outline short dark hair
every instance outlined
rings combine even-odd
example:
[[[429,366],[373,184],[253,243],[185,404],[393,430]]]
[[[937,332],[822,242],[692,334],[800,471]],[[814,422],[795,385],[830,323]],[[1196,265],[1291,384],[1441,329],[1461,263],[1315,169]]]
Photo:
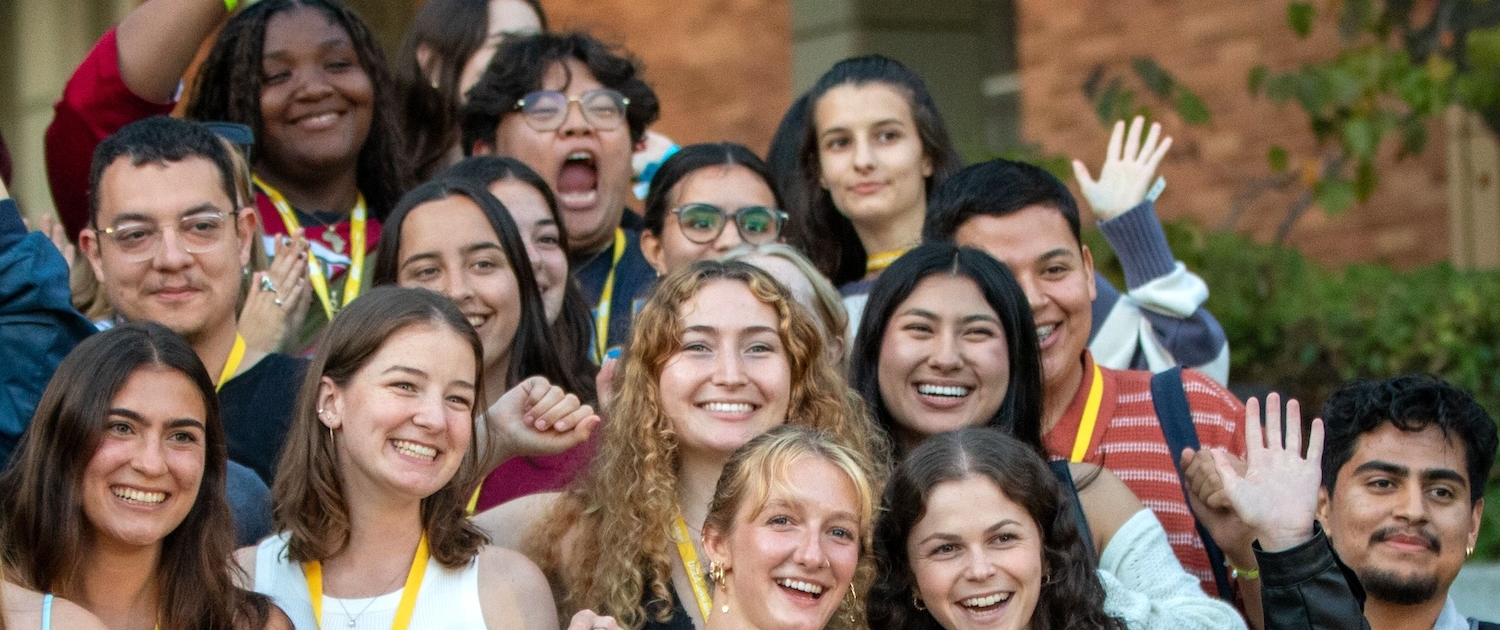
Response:
[[[1047,171],[1032,164],[1002,159],[996,159],[965,167],[942,183],[930,197],[923,229],[923,239],[930,241],[949,241],[965,222],[977,216],[1006,216],[1030,206],[1040,205],[1055,209],[1063,216],[1076,240],[1081,244],[1079,209],[1075,199],[1064,183]]]
[[[626,118],[632,141],[641,141],[647,127],[660,117],[659,101],[651,87],[639,76],[640,63],[627,53],[618,54],[600,41],[584,33],[573,32],[562,34],[546,33],[505,41],[468,95],[470,100],[463,107],[461,143],[465,155],[471,154],[475,143],[480,140],[491,141],[502,118],[513,111],[518,101],[528,93],[542,89],[544,79],[553,66],[571,59],[579,60],[600,83],[623,94],[630,102],[626,109]]]
[[[200,123],[166,116],[153,116],[129,124],[107,137],[94,150],[89,179],[89,221],[96,229],[99,211],[100,185],[102,175],[107,168],[122,157],[128,158],[132,167],[150,163],[164,164],[182,161],[191,157],[200,157],[210,160],[219,172],[223,192],[233,205],[240,197],[235,190],[235,167],[226,147],[217,135]]]
[[[1041,453],[1042,375],[1040,352],[1028,299],[1006,266],[981,250],[940,242],[922,244],[899,258],[876,279],[866,304],[850,356],[849,382],[866,402],[876,425],[884,431],[895,449],[900,450],[900,441],[895,439],[894,422],[879,387],[879,359],[885,332],[896,310],[924,279],[939,274],[969,278],[975,283],[1000,320],[1009,352],[1010,371],[1007,394],[986,425],[1005,430]]]
[[[807,206],[789,209],[791,242],[805,251],[822,272],[838,285],[857,280],[866,274],[866,253],[851,223],[835,206],[830,194],[822,185],[815,115],[817,104],[828,91],[846,85],[882,84],[890,87],[906,99],[925,157],[931,161],[932,174],[925,178],[925,192],[927,196],[963,164],[953,145],[941,115],[922,77],[898,61],[881,55],[873,54],[842,60],[824,73],[805,97],[805,104],[795,104],[788,112],[788,118],[803,117],[799,140],[796,181],[789,186],[801,189],[786,193],[786,198]]]
[[[1321,411],[1326,429],[1322,463],[1322,485],[1331,494],[1334,490],[1339,471],[1351,459],[1361,437],[1385,424],[1389,424],[1404,432],[1421,432],[1430,427],[1438,427],[1447,439],[1457,439],[1465,449],[1469,480],[1471,506],[1482,498],[1497,450],[1497,429],[1495,421],[1473,397],[1465,391],[1429,374],[1408,374],[1380,380],[1362,380],[1346,385],[1328,398]]]
[[[932,616],[917,610],[913,595],[917,585],[906,546],[912,531],[926,514],[931,492],[940,484],[979,476],[993,483],[1006,498],[1019,505],[1034,520],[1041,535],[1044,570],[1048,577],[1030,621],[1030,627],[1039,630],[1068,628],[1123,629],[1124,623],[1108,616],[1103,607],[1105,592],[1095,570],[1096,562],[1080,536],[1071,502],[1064,499],[1063,487],[1036,450],[999,430],[988,428],[966,428],[927,439],[899,464],[887,485],[873,537],[878,576],[869,593],[867,610],[869,625],[874,630],[939,630],[940,626]]]
[[[703,168],[716,167],[743,166],[756,174],[771,190],[778,209],[784,209],[782,198],[774,183],[774,176],[765,162],[751,150],[740,144],[728,142],[695,144],[683,147],[662,163],[652,180],[644,205],[643,225],[646,230],[658,236],[662,233],[672,190],[678,183],[689,175]]]

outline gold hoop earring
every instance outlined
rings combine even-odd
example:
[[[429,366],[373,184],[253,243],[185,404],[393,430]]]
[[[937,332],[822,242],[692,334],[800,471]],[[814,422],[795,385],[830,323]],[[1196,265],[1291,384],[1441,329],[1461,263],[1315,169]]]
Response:
[[[912,595],[912,600],[914,608],[919,611],[924,611],[928,610],[923,601],[918,594],[914,591]]]
[[[726,578],[726,569],[724,563],[717,561],[710,561],[709,578],[713,584],[722,587],[727,595],[728,589]],[[725,613],[729,612],[729,608],[726,597],[726,601],[721,605],[720,612]]]

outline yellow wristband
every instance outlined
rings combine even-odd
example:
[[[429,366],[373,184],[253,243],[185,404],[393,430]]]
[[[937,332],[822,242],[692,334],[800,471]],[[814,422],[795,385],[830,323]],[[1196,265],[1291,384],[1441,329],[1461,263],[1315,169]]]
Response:
[[[1230,577],[1239,580],[1256,580],[1260,579],[1260,573],[1258,569],[1251,569],[1247,570],[1238,568],[1227,562],[1225,564],[1230,570]]]
[[[228,13],[233,13],[239,4],[239,0],[223,0]]]

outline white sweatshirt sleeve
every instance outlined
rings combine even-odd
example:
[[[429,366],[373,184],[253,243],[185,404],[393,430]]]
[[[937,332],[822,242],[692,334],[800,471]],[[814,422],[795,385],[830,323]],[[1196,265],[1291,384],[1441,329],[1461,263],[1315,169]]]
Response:
[[[1174,554],[1161,524],[1149,509],[1143,509],[1127,521],[1111,539],[1100,559],[1098,573],[1106,593],[1105,610],[1107,614],[1120,618],[1133,630],[1202,629],[1209,630],[1246,629],[1245,621],[1231,604],[1209,596],[1200,588],[1199,581],[1184,570]]]

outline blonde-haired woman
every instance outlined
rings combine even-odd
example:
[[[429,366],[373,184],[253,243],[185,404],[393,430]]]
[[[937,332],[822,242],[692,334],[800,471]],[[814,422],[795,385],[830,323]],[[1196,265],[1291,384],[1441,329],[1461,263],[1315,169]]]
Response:
[[[870,461],[829,434],[799,426],[785,425],[762,434],[742,447],[725,466],[703,528],[716,606],[706,630],[737,628],[859,628],[864,617],[862,599],[853,594],[867,590],[876,572],[871,548],[876,488],[872,485]]]
[[[847,363],[848,339],[852,337],[851,323],[839,291],[800,250],[784,243],[767,243],[759,245],[747,245],[736,248],[723,256],[722,260],[741,260],[763,269],[788,288],[793,298],[818,318],[824,334],[825,352],[842,373],[846,373]]]
[[[475,521],[501,543],[521,548],[547,572],[564,616],[586,608],[616,618],[622,627],[703,627],[712,598],[703,576],[707,567],[699,524],[705,522],[721,472],[734,451],[759,434],[786,423],[824,430],[863,456],[884,451],[882,439],[874,433],[860,401],[827,358],[818,324],[769,273],[743,262],[702,261],[665,278],[635,320],[631,342],[617,378],[616,396],[593,467],[565,493],[534,496],[506,504],[479,516]]]

